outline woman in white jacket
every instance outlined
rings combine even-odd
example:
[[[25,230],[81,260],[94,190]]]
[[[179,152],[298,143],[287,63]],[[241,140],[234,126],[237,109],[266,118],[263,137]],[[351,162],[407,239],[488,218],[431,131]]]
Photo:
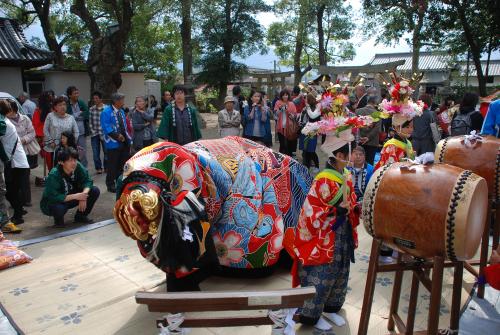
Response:
[[[37,142],[34,128],[31,119],[27,116],[18,112],[17,104],[11,103],[12,112],[6,115],[15,127],[21,143],[25,152],[29,163],[30,161],[30,156],[37,160],[37,156],[40,151],[40,147]],[[30,176],[28,171],[21,182],[21,187],[23,198],[23,206],[31,207],[31,199]],[[30,168],[36,167],[36,164],[30,164]]]

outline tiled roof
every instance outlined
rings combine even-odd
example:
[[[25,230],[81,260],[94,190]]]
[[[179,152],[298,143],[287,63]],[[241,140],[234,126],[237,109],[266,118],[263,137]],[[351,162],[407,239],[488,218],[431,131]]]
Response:
[[[439,52],[421,52],[419,59],[419,70],[422,71],[443,71],[448,70],[452,68],[451,64],[450,66],[451,57],[445,53]],[[392,53],[390,54],[376,54],[370,63],[372,65],[377,65],[400,60],[404,60],[405,64],[398,66],[398,71],[411,71],[412,59],[412,53]]]
[[[488,72],[488,76],[500,76],[500,60],[490,60],[490,62]],[[470,60],[469,71],[469,75],[471,76],[475,76],[477,75],[475,67],[473,62],[471,61]],[[460,63],[460,75],[465,76],[467,70],[467,66],[466,63]],[[481,61],[483,73],[483,75],[485,75],[486,69],[486,61]]]
[[[24,35],[21,29],[15,20],[4,18],[0,18],[0,65],[13,65],[29,67],[34,67],[44,65],[52,62],[53,56],[52,52],[40,49],[28,44]]]

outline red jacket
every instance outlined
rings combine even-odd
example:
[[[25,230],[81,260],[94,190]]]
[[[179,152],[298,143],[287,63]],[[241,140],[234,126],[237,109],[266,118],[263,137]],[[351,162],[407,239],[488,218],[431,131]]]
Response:
[[[40,118],[41,114],[41,110],[38,108],[36,108],[33,114],[32,119],[32,123],[35,130],[35,133],[37,137],[43,137],[44,135],[43,129],[44,127],[44,122],[42,122]]]

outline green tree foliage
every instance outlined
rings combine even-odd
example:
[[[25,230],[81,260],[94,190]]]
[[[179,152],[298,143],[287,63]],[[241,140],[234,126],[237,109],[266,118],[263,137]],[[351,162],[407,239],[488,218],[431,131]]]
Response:
[[[469,54],[473,64],[477,70],[477,75],[479,86],[479,92],[482,97],[487,95],[486,85],[488,66],[481,65],[481,57],[484,56],[489,60],[492,52],[500,49],[500,20],[499,16],[500,10],[500,1],[468,0],[447,0],[445,1],[439,1],[435,7],[430,11],[431,33],[431,39],[446,49],[452,54],[464,59]]]
[[[412,73],[418,72],[418,66],[420,51],[422,46],[436,46],[425,42],[430,31],[427,26],[430,24],[429,15],[430,7],[434,6],[437,2],[432,0],[363,0],[363,6],[366,31],[375,32],[377,37],[377,42],[389,45],[397,43],[409,34],[412,37],[406,39],[407,43],[412,46]]]
[[[198,62],[202,69],[198,76],[198,80],[202,80],[211,85],[216,86],[219,90],[219,97],[221,101],[226,93],[227,84],[245,69],[244,65],[233,61],[233,55],[245,57],[257,51],[265,52],[265,29],[258,21],[256,15],[271,9],[263,0],[207,0],[194,4],[195,17],[199,22],[199,41],[203,55]]]
[[[304,73],[300,68],[314,63],[327,66],[328,62],[335,62],[348,59],[352,59],[355,54],[353,45],[349,40],[355,32],[355,26],[351,18],[352,7],[340,0],[301,0],[297,1],[287,0],[277,0],[274,5],[274,10],[278,18],[284,18],[280,21],[273,23],[269,28],[267,37],[268,43],[275,47],[275,52],[280,59],[280,63],[287,66],[293,66],[297,83]]]
[[[146,73],[148,77],[162,77],[168,75],[173,75],[178,72],[176,65],[181,59],[181,40],[179,32],[179,23],[164,13],[169,6],[164,2],[153,3],[148,7],[145,6],[141,8],[140,15],[135,15],[132,21],[132,28],[127,45],[126,44],[125,56],[127,67],[135,71],[141,71]],[[159,8],[158,4],[161,4],[163,8]]]

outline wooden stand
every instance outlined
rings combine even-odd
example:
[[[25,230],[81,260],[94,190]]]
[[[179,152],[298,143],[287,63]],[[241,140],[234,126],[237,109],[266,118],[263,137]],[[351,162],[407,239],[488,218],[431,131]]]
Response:
[[[435,257],[430,261],[421,261],[403,262],[401,253],[399,256],[396,264],[382,265],[378,265],[378,256],[382,242],[377,239],[373,239],[365,289],[358,335],[366,335],[368,332],[368,328],[376,281],[377,273],[382,272],[396,272],[390,306],[390,314],[388,324],[388,330],[393,332],[396,326],[401,333],[408,334],[413,334],[415,318],[415,314],[418,297],[419,282],[420,282],[431,292],[428,318],[427,333],[434,335],[438,333],[439,319],[439,311],[441,303],[441,298],[444,267],[455,267],[453,290],[450,326],[450,333],[458,333],[463,269],[463,262],[445,262],[443,257]],[[405,324],[399,315],[398,310],[402,284],[403,272],[411,270],[413,273],[407,321]],[[432,278],[429,277],[429,271],[432,267]]]
[[[278,328],[284,328],[284,313],[276,320],[277,311],[287,308],[297,308],[302,306],[305,300],[315,296],[315,287],[307,287],[293,289],[269,291],[235,291],[213,292],[186,292],[164,293],[136,292],[136,303],[148,305],[148,310],[152,312],[165,312],[170,314],[156,321],[158,328],[168,328],[171,334],[176,333],[180,330],[179,326],[192,328],[201,327],[228,327],[262,325],[273,325]],[[230,311],[240,311],[243,310],[269,310],[266,315],[246,315],[234,317],[227,316],[215,317],[184,317],[185,312]],[[176,318],[176,327],[172,326],[172,315]]]
[[[466,270],[476,277],[484,276],[484,267],[486,267],[488,263],[489,253],[489,235],[491,222],[493,221],[493,250],[498,249],[500,230],[500,215],[497,215],[500,206],[492,200],[489,200],[488,213],[484,230],[481,243],[480,256],[479,260],[467,261],[465,262],[464,266]],[[485,285],[483,284],[478,284],[477,297],[483,299],[484,295]],[[479,272],[472,266],[476,266],[479,265]]]

